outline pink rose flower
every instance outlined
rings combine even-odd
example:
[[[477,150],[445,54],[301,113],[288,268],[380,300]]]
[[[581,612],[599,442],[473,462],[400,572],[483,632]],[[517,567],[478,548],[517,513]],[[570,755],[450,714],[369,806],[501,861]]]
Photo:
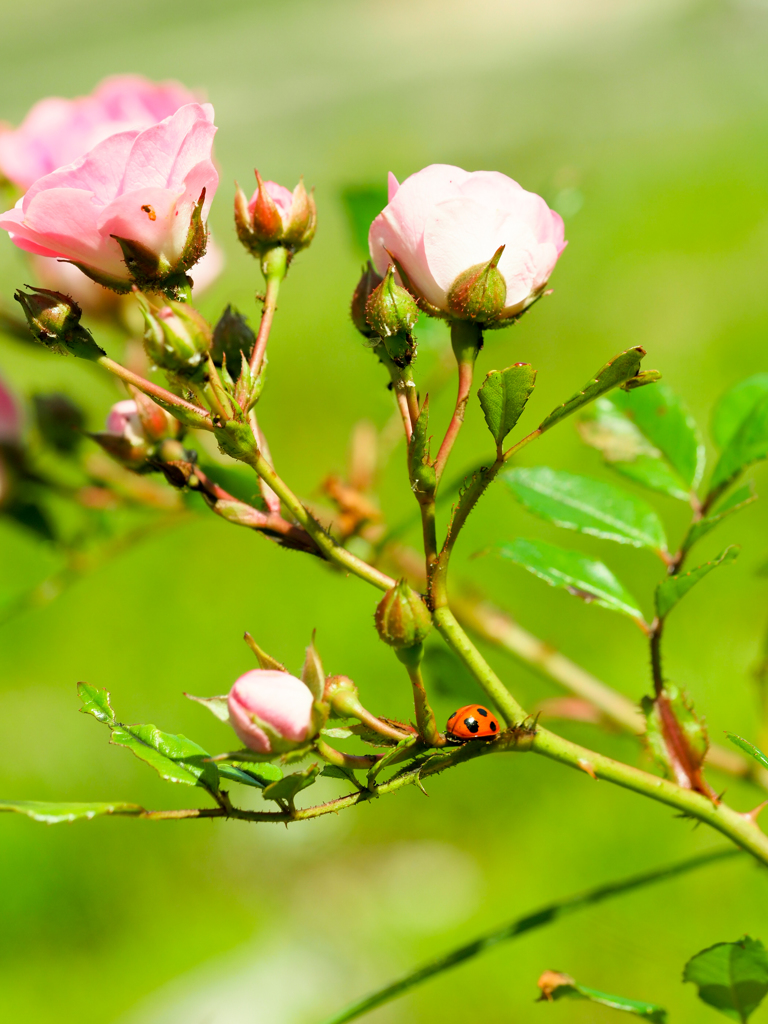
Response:
[[[110,136],[77,161],[37,180],[13,209],[0,216],[0,224],[20,248],[39,255],[70,260],[91,277],[118,290],[128,291],[133,281],[146,288],[161,287],[166,278],[186,272],[203,253],[206,237],[205,220],[219,180],[210,154],[215,133],[212,106],[189,103],[148,129],[127,131]],[[193,222],[193,214],[202,198],[199,222]]]
[[[37,179],[79,159],[100,142],[118,132],[147,128],[171,115],[183,105],[198,102],[198,97],[178,83],[170,81],[156,84],[138,75],[123,75],[107,78],[88,96],[69,99],[50,97],[34,105],[18,128],[0,127],[0,172],[22,190],[28,189]]]
[[[13,395],[0,380],[0,444],[16,444],[20,441],[21,429],[21,418],[19,408]]]
[[[264,182],[256,170],[258,186],[249,202],[238,185],[235,201],[235,219],[238,236],[247,249],[257,255],[262,256],[273,247],[282,246],[294,253],[309,245],[315,235],[317,215],[313,194],[308,194],[302,180],[292,191],[273,181]]]
[[[309,737],[313,718],[313,697],[308,687],[300,680],[286,672],[256,669],[246,673],[237,680],[229,693],[228,702],[230,722],[241,741],[250,749],[260,753],[280,753],[299,745]]]
[[[452,285],[466,270],[489,262],[501,245],[506,246],[497,265],[507,287],[502,318],[516,315],[543,289],[565,245],[562,219],[537,195],[523,189],[517,182],[498,172],[468,172],[455,166],[434,164],[408,177],[401,186],[390,173],[388,205],[372,224],[369,236],[371,258],[382,276],[394,260],[409,280],[401,282],[414,290],[416,296],[442,312],[450,312],[446,301]]]

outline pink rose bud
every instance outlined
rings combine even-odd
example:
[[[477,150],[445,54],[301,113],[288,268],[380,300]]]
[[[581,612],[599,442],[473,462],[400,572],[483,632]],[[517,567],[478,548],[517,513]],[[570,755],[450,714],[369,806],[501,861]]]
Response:
[[[13,395],[0,380],[0,444],[15,445],[19,444],[21,433],[21,418],[19,408]]]
[[[230,722],[241,741],[250,749],[263,754],[282,753],[300,746],[314,735],[313,695],[302,681],[286,672],[271,670],[254,669],[246,673],[237,680],[229,693],[228,702]]]
[[[22,190],[27,190],[38,179],[79,159],[101,141],[119,132],[147,128],[173,114],[182,106],[199,101],[194,94],[178,83],[170,81],[156,84],[138,75],[124,75],[107,78],[98,85],[91,95],[70,100],[52,96],[39,102],[32,108],[19,128],[0,128],[0,173]]]
[[[207,238],[206,217],[219,180],[210,155],[215,133],[212,107],[191,103],[149,128],[121,132],[100,142],[82,158],[37,180],[13,209],[0,216],[0,226],[8,231],[16,246],[39,255],[69,260],[95,281],[118,292],[128,292],[134,283],[143,290],[168,290],[183,284],[186,272],[204,255]]]
[[[238,236],[243,244],[252,254],[261,257],[270,249],[280,245],[294,253],[308,246],[314,236],[316,227],[316,208],[313,196],[307,193],[302,180],[292,191],[272,181],[264,182],[256,170],[258,186],[250,202],[238,185],[235,200],[235,219]]]
[[[107,417],[105,431],[90,435],[105,451],[119,462],[131,469],[139,469],[144,466],[151,450],[151,444],[145,435],[137,404],[133,399],[125,399],[113,405]]]
[[[502,322],[519,314],[542,292],[565,244],[562,218],[539,197],[500,172],[467,172],[455,166],[435,164],[417,172],[400,184],[390,175],[389,204],[373,222],[369,235],[370,251],[375,267],[383,275],[394,260],[402,284],[412,291],[427,311],[455,318]]]

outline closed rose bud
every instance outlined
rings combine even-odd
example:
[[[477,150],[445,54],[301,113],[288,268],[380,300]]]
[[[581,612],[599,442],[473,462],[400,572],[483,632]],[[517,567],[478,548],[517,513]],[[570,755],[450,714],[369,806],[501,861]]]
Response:
[[[418,646],[422,643],[432,628],[432,621],[430,613],[420,595],[413,590],[405,580],[401,580],[386,593],[376,609],[375,621],[380,640],[397,649],[405,649]]]
[[[144,467],[152,449],[152,445],[145,435],[136,402],[132,399],[126,399],[114,404],[108,414],[104,431],[90,435],[103,449],[117,461],[131,469],[140,470]]]
[[[272,248],[283,245],[292,254],[308,246],[314,236],[316,228],[316,206],[313,196],[307,193],[302,180],[292,191],[273,181],[264,182],[256,170],[257,188],[249,202],[239,186],[236,191],[235,208],[235,219],[238,236],[243,245],[253,254],[261,258]]]
[[[300,680],[284,671],[256,669],[246,673],[235,682],[228,696],[228,705],[231,725],[246,747],[260,754],[280,754],[296,748],[313,738],[315,730],[314,698],[308,687]]]
[[[366,304],[365,315],[372,332],[380,337],[389,356],[398,366],[403,367],[411,363],[416,354],[416,345],[411,331],[417,320],[419,312],[416,302],[407,290],[396,283],[394,276],[394,268],[390,265],[381,283],[372,291]]]
[[[364,269],[353,294],[350,311],[353,324],[360,333],[366,338],[379,337],[369,324],[366,318],[366,306],[371,294],[381,283],[383,279],[375,270],[369,261]]]
[[[157,307],[141,302],[141,308],[145,323],[144,345],[148,356],[157,366],[184,377],[192,377],[201,371],[205,358],[211,347],[213,338],[211,328],[195,308],[186,303],[169,300],[164,306]]]
[[[235,378],[240,374],[243,354],[248,361],[255,345],[256,335],[250,327],[246,318],[229,304],[214,328],[211,355],[215,365],[220,368],[226,360],[227,371]]]
[[[183,436],[184,428],[180,422],[154,402],[151,398],[135,389],[131,388],[134,398],[136,409],[144,436],[151,442],[156,444],[166,440],[175,440]]]
[[[420,303],[432,313],[467,319],[479,319],[451,307],[449,296],[467,286],[466,273],[476,273],[504,246],[496,267],[505,288],[502,310],[496,312],[501,290],[496,283],[492,285],[492,322],[499,324],[519,314],[542,292],[565,245],[562,219],[537,195],[523,189],[517,182],[498,172],[467,172],[458,167],[436,164],[417,172],[400,185],[391,177],[388,205],[370,227],[369,242],[372,260],[381,274],[394,259]]]
[[[77,303],[63,293],[39,288],[31,288],[26,292],[18,289],[14,295],[15,299],[22,307],[32,334],[36,340],[58,354],[71,354],[77,357],[95,360],[105,355],[104,351],[97,345],[88,331],[80,325],[81,311]]]
[[[172,291],[185,281],[185,275],[204,253],[207,239],[206,217],[219,180],[211,157],[214,129],[212,108],[207,104],[187,103],[170,116],[141,130],[121,131],[97,143],[83,157],[36,180],[13,209],[0,216],[0,224],[18,247],[38,255],[69,260],[95,281],[118,292],[129,292],[135,284],[144,290]]]

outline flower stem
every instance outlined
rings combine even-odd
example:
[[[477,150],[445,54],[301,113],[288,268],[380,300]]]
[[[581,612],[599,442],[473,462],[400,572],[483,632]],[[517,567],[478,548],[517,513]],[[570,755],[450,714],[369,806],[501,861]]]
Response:
[[[472,385],[475,362],[482,343],[482,330],[480,325],[470,321],[451,321],[451,340],[458,367],[458,389],[456,403],[453,415],[435,461],[436,479],[439,483],[454,444],[463,424],[465,412]]]
[[[258,377],[265,355],[275,311],[280,285],[287,271],[287,250],[282,246],[276,246],[267,253],[262,262],[262,268],[266,282],[266,294],[259,329],[250,360],[250,367],[253,378]]]
[[[145,394],[152,398],[162,407],[173,415],[174,409],[184,410],[185,414],[184,423],[203,429],[212,430],[212,424],[210,415],[206,410],[187,401],[164,388],[151,382],[136,374],[106,356],[101,356],[96,361],[107,370],[125,382],[132,385]]]

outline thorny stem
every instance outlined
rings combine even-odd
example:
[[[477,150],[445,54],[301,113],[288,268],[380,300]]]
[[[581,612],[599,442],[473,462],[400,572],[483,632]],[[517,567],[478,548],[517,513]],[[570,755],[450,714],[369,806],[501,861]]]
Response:
[[[479,325],[469,321],[451,321],[451,339],[458,366],[458,390],[454,412],[434,463],[437,482],[439,483],[454,444],[463,424],[465,412],[471,389],[476,358],[482,343],[482,329]]]
[[[419,737],[428,747],[441,747],[445,745],[445,738],[438,729],[435,716],[428,699],[421,672],[420,663],[423,656],[423,645],[419,644],[414,648],[403,649],[396,652],[399,660],[404,664],[412,685],[414,701],[414,707]]]
[[[287,250],[281,246],[277,246],[266,255],[263,262],[263,269],[266,280],[266,290],[263,309],[259,329],[250,360],[250,369],[253,377],[257,377],[261,370],[276,309],[277,299],[281,282],[285,275],[287,268]]]
[[[174,409],[184,410],[186,415],[183,421],[201,429],[212,430],[212,422],[209,414],[205,409],[191,403],[160,386],[155,384],[136,374],[106,356],[101,356],[96,361],[107,370],[127,383],[132,385],[145,394],[157,401],[159,405],[173,414]]]

